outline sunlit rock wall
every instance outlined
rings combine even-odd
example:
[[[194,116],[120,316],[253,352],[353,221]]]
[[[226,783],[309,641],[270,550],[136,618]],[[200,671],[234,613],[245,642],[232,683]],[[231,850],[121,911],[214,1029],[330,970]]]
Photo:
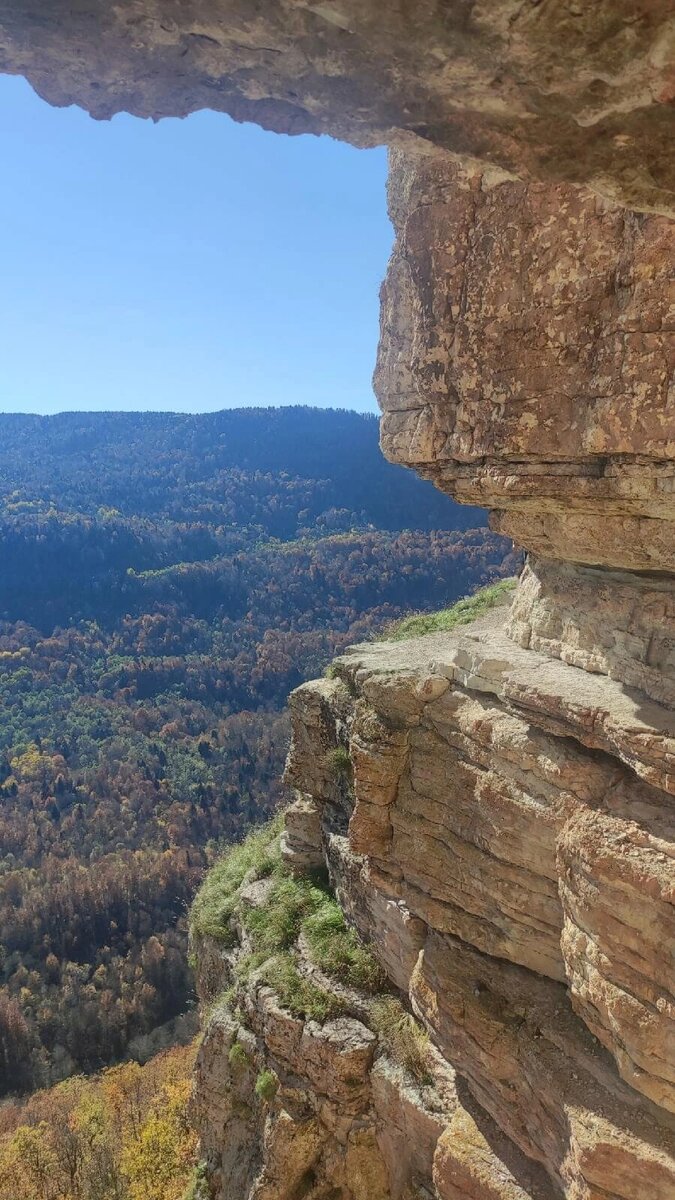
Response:
[[[345,912],[432,1039],[433,1070],[421,1091],[381,1049],[356,996],[346,1017],[322,1024],[291,1017],[269,988],[253,989],[238,1012],[217,1001],[235,969],[217,945],[196,945],[206,1023],[194,1094],[210,1195],[223,1200],[667,1200],[675,1198],[674,850],[675,816],[675,446],[673,238],[675,203],[675,17],[671,0],[602,0],[598,3],[320,0],[84,0],[44,5],[0,3],[0,70],[23,74],[53,104],[78,103],[99,118],[122,110],[155,118],[211,108],[283,133],[329,133],[362,146],[385,142],[393,148],[389,203],[397,240],[382,297],[382,332],[376,377],[386,455],[419,471],[456,498],[491,508],[493,524],[530,552],[512,607],[462,633],[356,648],[336,664],[336,678],[305,686],[291,699],[295,735],[287,774],[297,799],[287,819],[283,853],[298,873],[326,867]],[[269,1102],[256,1095],[256,1072],[271,1065],[280,1086]],[[353,778],[336,779],[329,755],[348,752]],[[247,1065],[230,1060],[235,1039]]]
[[[492,508],[494,526],[544,558],[652,572],[675,571],[675,225],[667,219],[626,212],[581,189],[496,180],[492,172],[395,154],[390,175],[390,211],[398,236],[382,295],[381,337],[375,385],[383,412],[382,443],[387,457],[416,469],[462,501]]]

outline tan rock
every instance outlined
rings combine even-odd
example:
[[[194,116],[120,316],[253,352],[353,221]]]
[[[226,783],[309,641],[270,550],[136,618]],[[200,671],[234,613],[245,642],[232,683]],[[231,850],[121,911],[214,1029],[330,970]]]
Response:
[[[304,1080],[317,1096],[340,1105],[343,1112],[353,1113],[361,1111],[367,1102],[367,1092],[364,1088],[372,1062],[376,1040],[375,1035],[359,1021],[349,1017],[341,1017],[321,1025],[295,1017],[279,1006],[277,998],[270,988],[260,988],[248,1010],[252,1028],[263,1040],[270,1060],[279,1071]]]
[[[620,682],[641,690],[648,697],[669,707],[675,707],[675,598],[671,580],[663,576],[642,576],[625,572],[600,571],[531,557],[520,579],[506,627],[507,632],[517,643],[591,672],[606,674]]]
[[[419,1090],[412,1086],[401,1067],[382,1056],[376,1063],[371,1076],[373,1106],[378,1122],[378,1144],[388,1168],[391,1199],[398,1200],[406,1194],[408,1189],[431,1184],[434,1158],[439,1140],[456,1110],[458,1103],[454,1081],[454,1073],[448,1070],[443,1081],[443,1093],[433,1105],[426,1104]]]
[[[562,950],[575,1008],[590,1029],[614,1054],[623,1078],[655,1102],[675,1113],[675,812],[636,793],[621,797],[611,812],[578,812],[569,819],[557,843],[564,919]]]
[[[438,1200],[556,1200],[557,1195],[548,1179],[510,1144],[484,1114],[480,1122],[488,1132],[488,1138],[484,1135],[473,1116],[464,1108],[459,1107],[438,1141],[433,1161],[433,1178]]]
[[[323,866],[324,862],[320,814],[320,809],[317,803],[311,796],[298,793],[293,804],[286,809],[283,834],[281,840],[281,848],[284,861],[299,874],[310,872]]]
[[[593,1188],[601,1184],[605,1193],[622,1200],[634,1200],[643,1195],[668,1200],[675,1190],[675,1123],[665,1112],[635,1104],[635,1093],[617,1079],[614,1067],[573,1014],[564,987],[518,967],[482,955],[454,939],[430,933],[414,977],[412,991],[415,1007],[428,1025],[442,1053],[466,1079],[475,1099],[525,1154],[542,1164],[565,1197],[594,1196]]]
[[[671,391],[675,361],[673,257],[675,245],[672,221],[633,216],[577,189],[494,180],[477,167],[452,165],[440,158],[413,159],[397,153],[390,177],[390,209],[398,236],[382,295],[382,326],[375,385],[383,412],[382,446],[390,460],[412,466],[461,501],[495,508],[494,527],[544,557],[643,570],[675,570],[675,399]]]
[[[452,935],[499,960],[508,960],[552,979],[569,982],[576,1011],[611,1052],[623,1077],[637,1090],[664,1107],[671,1108],[675,1050],[673,1027],[673,895],[675,891],[675,815],[670,797],[673,714],[604,675],[591,675],[505,639],[498,614],[465,632],[354,647],[340,660],[340,670],[352,683],[352,715],[345,718],[346,735],[363,741],[363,728],[394,730],[405,751],[404,767],[391,772],[391,742],[384,736],[369,743],[367,781],[370,808],[387,813],[388,838],[360,824],[356,846],[351,823],[348,838],[328,835],[327,850],[332,879],[348,917],[371,944],[391,979],[405,991],[428,930]],[[449,688],[420,705],[419,681],[430,676],[447,678]]]
[[[206,1025],[198,1052],[193,1083],[191,1110],[192,1121],[200,1136],[200,1153],[207,1166],[214,1195],[224,1198],[234,1195],[247,1197],[258,1173],[262,1158],[262,1136],[263,1118],[259,1108],[254,1102],[255,1062],[255,1043],[225,1007],[219,1006],[211,1014]],[[250,1057],[234,1071],[228,1058],[234,1041],[241,1041]]]
[[[78,104],[100,119],[122,110],[146,117],[179,116],[208,107],[283,133],[329,133],[363,146],[384,142],[448,149],[529,177],[586,182],[632,206],[673,209],[674,172],[669,104],[673,97],[672,9],[667,0],[637,0],[632,4],[522,6],[508,0],[472,4],[401,1],[384,15],[370,0],[267,0],[253,7],[249,0],[192,0],[191,5],[155,0],[121,0],[113,6],[94,0],[81,7],[55,0],[39,15],[22,5],[5,5],[0,12],[0,70],[25,74],[39,93],[56,105]]]
[[[345,1156],[345,1175],[347,1187],[355,1200],[389,1200],[391,1195],[389,1183],[389,1174],[378,1145],[373,1127],[364,1129],[353,1129],[349,1136]]]
[[[289,701],[293,734],[291,749],[286,765],[285,781],[305,796],[311,796],[315,803],[337,803],[339,791],[335,774],[330,762],[330,753],[337,747],[345,717],[351,712],[351,697],[341,680],[323,679],[313,682],[311,688],[301,687],[290,694]]]
[[[247,1196],[247,1200],[293,1200],[312,1168],[317,1162],[326,1140],[326,1132],[315,1117],[296,1119],[287,1110],[283,1110],[268,1117],[264,1132],[265,1162],[262,1170]]]
[[[377,844],[383,856],[392,835],[389,807],[395,798],[408,753],[408,734],[390,726],[368,706],[360,704],[356,708],[349,730],[349,748],[353,771],[353,788],[356,803],[349,824],[351,848],[358,854],[363,850],[372,853],[373,846]]]
[[[351,648],[340,661],[357,689],[377,711],[400,722],[418,726],[423,711],[432,712],[435,703],[442,706],[445,696],[427,706],[406,702],[406,694],[415,698],[415,679],[432,668],[465,690],[493,695],[520,717],[542,729],[620,758],[640,777],[667,792],[675,792],[675,718],[671,710],[605,676],[589,674],[539,653],[523,649],[506,637],[500,625],[504,617],[497,615],[493,623],[448,635],[435,634],[405,642],[369,644]]]

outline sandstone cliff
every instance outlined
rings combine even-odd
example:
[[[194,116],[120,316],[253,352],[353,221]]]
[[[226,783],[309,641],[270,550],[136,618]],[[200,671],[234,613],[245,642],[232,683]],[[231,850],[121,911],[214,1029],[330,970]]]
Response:
[[[328,972],[299,923],[289,946],[295,983],[256,960],[242,912],[261,903],[273,924],[275,885],[252,875],[233,908],[237,942],[225,955],[206,936],[199,956],[230,990],[230,1007],[217,1006],[206,1028],[195,1095],[216,1200],[372,1199],[501,1200],[563,1196],[567,1200],[674,1200],[675,1190],[675,612],[672,583],[675,560],[673,225],[662,217],[627,213],[580,189],[505,180],[480,167],[396,152],[391,163],[390,206],[398,237],[384,288],[376,386],[383,411],[382,448],[458,498],[491,506],[493,523],[525,546],[530,555],[513,597],[465,628],[355,647],[333,665],[328,678],[306,685],[292,695],[293,740],[286,776],[295,794],[280,843],[286,873],[300,880],[324,869],[343,912],[382,972],[371,988],[348,980],[348,965]],[[222,1074],[235,1040],[247,1042],[248,1077]],[[314,1011],[305,991],[310,983],[331,998]],[[251,1109],[245,1131],[225,1095]],[[259,1074],[275,1079],[267,1098],[255,1094]]]
[[[675,1200],[674,828],[675,824],[675,299],[673,283],[674,146],[674,13],[671,1],[405,0],[382,7],[365,0],[118,0],[47,5],[0,4],[0,70],[24,73],[53,104],[80,103],[99,118],[123,110],[156,117],[210,107],[282,132],[327,132],[365,146],[384,141],[393,147],[389,205],[398,238],[383,291],[377,390],[383,412],[382,449],[460,499],[491,507],[493,524],[530,552],[512,604],[465,630],[355,648],[335,665],[333,676],[302,688],[291,700],[295,733],[287,774],[296,794],[280,840],[268,832],[215,873],[197,907],[194,939],[205,1025],[194,1096],[210,1194],[218,1200],[549,1200]]]
[[[346,985],[347,964],[327,975],[301,932],[292,949],[299,974],[336,998],[326,1022],[302,1016],[295,991],[278,995],[262,968],[248,975],[236,966],[252,947],[240,917],[235,948],[224,951],[209,937],[198,939],[204,1001],[230,987],[229,1004],[216,1005],[206,1026],[195,1095],[216,1197],[435,1197],[448,1198],[556,1197],[670,1200],[675,1193],[675,1077],[672,978],[674,809],[668,798],[675,744],[675,712],[655,703],[642,707],[607,676],[584,677],[579,669],[515,644],[505,633],[507,606],[454,633],[356,647],[335,664],[334,677],[306,685],[292,696],[294,736],[287,774],[298,795],[285,817],[281,847],[287,869],[301,878],[325,865],[342,909],[383,970],[373,989]],[[429,1036],[422,1077],[399,1040],[392,1045],[369,992],[388,989],[398,995]],[[269,902],[269,880],[243,887],[236,911]],[[264,1070],[273,1072],[278,1087],[265,1103],[255,1098],[255,1081]],[[246,1077],[227,1064],[238,1039],[250,1055]],[[244,1131],[237,1103],[250,1114]]]

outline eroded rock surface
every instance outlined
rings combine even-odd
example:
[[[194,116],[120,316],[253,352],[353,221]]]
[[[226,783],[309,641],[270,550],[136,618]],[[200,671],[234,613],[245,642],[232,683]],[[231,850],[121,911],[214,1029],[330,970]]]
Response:
[[[494,180],[482,170],[396,154],[390,177],[390,210],[398,236],[382,295],[381,339],[375,385],[383,412],[382,446],[389,459],[415,468],[457,499],[494,509],[494,526],[543,558],[652,572],[675,571],[675,226],[667,219],[629,214],[579,189]]]
[[[328,1006],[323,1018],[299,1015],[252,951],[242,917],[226,950],[208,934],[194,937],[206,1026],[194,1094],[212,1197],[223,1200],[671,1200],[675,1197],[675,923],[673,918],[675,821],[675,300],[673,280],[675,21],[671,0],[605,0],[594,4],[405,0],[387,7],[360,0],[121,0],[0,5],[0,70],[24,74],[52,104],[78,103],[99,118],[123,110],[153,118],[211,108],[283,133],[331,133],[363,147],[386,141],[393,148],[389,203],[397,240],[382,298],[382,332],[376,377],[385,452],[461,500],[491,508],[493,525],[531,553],[511,610],[463,632],[355,648],[338,662],[334,677],[305,686],[293,698],[294,737],[287,778],[296,791],[280,847],[289,876],[325,871],[349,921],[376,955],[387,982],[432,1038],[419,1078],[412,1073],[418,1026],[407,1027],[412,1059],[396,1058],[368,998],[317,968],[303,934],[286,951],[297,989],[319,987]],[[263,912],[273,884],[258,876],[241,885],[240,904]]]
[[[675,704],[675,594],[671,576],[590,569],[567,563],[539,560],[531,556],[522,576],[507,625],[509,636],[520,645],[536,650],[593,673],[605,674],[669,707]]]
[[[595,4],[540,4],[518,0],[451,1],[403,0],[385,7],[361,0],[161,0],[85,0],[77,5],[57,0],[42,6],[0,4],[0,70],[25,74],[40,93],[56,105],[77,103],[96,116],[107,117],[121,110],[144,116],[181,116],[200,108],[216,109],[282,133],[329,133],[363,146],[381,142],[433,146],[479,159],[526,177],[587,183],[633,207],[675,211],[675,159],[672,134],[672,101],[675,94],[675,37],[670,0],[617,0]]]
[[[337,1200],[561,1200],[670,1200],[675,1194],[675,792],[672,768],[675,733],[673,709],[631,694],[607,673],[591,673],[513,641],[504,630],[514,617],[504,605],[457,632],[354,647],[334,663],[332,677],[302,686],[291,697],[293,740],[286,776],[298,791],[282,836],[283,860],[300,881],[322,862],[342,910],[381,965],[389,985],[431,1036],[422,1081],[397,1059],[376,1021],[376,1001],[318,970],[301,936],[297,949],[300,972],[338,996],[342,1015],[323,1024],[290,1015],[272,988],[253,975],[242,991],[240,962],[247,943],[220,952],[207,942],[197,948],[205,1003],[234,981],[235,999],[209,1017],[197,1079],[197,1112],[217,1200],[294,1200],[298,1195]],[[228,1097],[217,1102],[213,1085],[234,1037],[249,1048],[250,1072],[223,1085]],[[265,907],[273,883],[264,879],[241,887],[241,903]],[[280,1083],[270,1102],[255,1099],[254,1077],[264,1068]],[[238,1178],[248,1145],[248,1176],[231,1192],[225,1180]]]
[[[287,774],[295,782],[326,764],[316,800],[322,812],[322,846],[342,907],[425,1024],[442,1056],[465,1079],[472,1097],[521,1153],[544,1168],[555,1193],[568,1197],[669,1197],[675,1193],[675,869],[675,807],[671,764],[675,727],[671,708],[629,698],[621,685],[513,643],[504,633],[504,608],[460,632],[353,648],[335,664],[338,678],[302,687],[291,697],[295,736]],[[521,1184],[482,1170],[480,1147],[453,1149],[452,1123],[439,1140],[433,1186],[439,1195],[518,1196]],[[347,744],[354,776],[347,784],[328,772],[334,746]],[[439,1187],[440,1164],[467,1154],[444,1194]]]

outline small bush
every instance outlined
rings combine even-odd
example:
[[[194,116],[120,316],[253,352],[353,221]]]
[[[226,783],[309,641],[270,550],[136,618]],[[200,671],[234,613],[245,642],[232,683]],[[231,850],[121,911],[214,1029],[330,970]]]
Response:
[[[383,635],[383,640],[399,641],[436,632],[449,632],[457,627],[469,624],[502,602],[516,586],[517,579],[509,578],[479,590],[473,595],[459,601],[451,607],[434,613],[421,613],[410,616],[387,627]]]
[[[208,873],[193,902],[190,919],[192,931],[197,934],[210,936],[222,943],[232,943],[232,936],[229,923],[238,899],[238,892],[246,876],[251,872],[255,878],[263,878],[271,875],[281,861],[278,835],[281,831],[283,816],[277,816],[269,823],[252,831],[243,842],[230,848]]]
[[[277,1076],[272,1072],[268,1070],[262,1070],[256,1079],[255,1092],[258,1097],[266,1103],[271,1103],[276,1095],[278,1090],[279,1082]]]
[[[341,908],[331,896],[324,896],[320,905],[303,923],[302,929],[306,938],[312,960],[325,973],[361,990],[375,992],[382,989],[386,982],[386,976],[373,956],[362,944],[355,932],[347,927]]]
[[[351,759],[348,750],[342,746],[339,746],[328,752],[326,761],[329,769],[334,776],[339,779],[344,778],[351,780],[353,775],[353,769]]]
[[[343,1005],[339,998],[323,989],[301,975],[289,954],[280,954],[263,965],[261,973],[263,979],[277,994],[280,1004],[294,1015],[314,1020],[320,1023],[337,1016],[343,1011]]]
[[[249,1057],[246,1051],[240,1042],[235,1041],[230,1048],[228,1055],[228,1061],[231,1069],[235,1071],[241,1071],[249,1064]]]
[[[189,1184],[185,1193],[182,1200],[208,1200],[209,1192],[207,1181],[207,1169],[205,1163],[199,1163],[193,1169]]]
[[[419,1085],[425,1085],[432,1082],[429,1060],[430,1041],[428,1035],[411,1014],[407,1013],[400,1002],[394,996],[383,996],[374,1001],[371,1007],[371,1022],[373,1030],[377,1033],[381,1043],[393,1059],[405,1069]]]

